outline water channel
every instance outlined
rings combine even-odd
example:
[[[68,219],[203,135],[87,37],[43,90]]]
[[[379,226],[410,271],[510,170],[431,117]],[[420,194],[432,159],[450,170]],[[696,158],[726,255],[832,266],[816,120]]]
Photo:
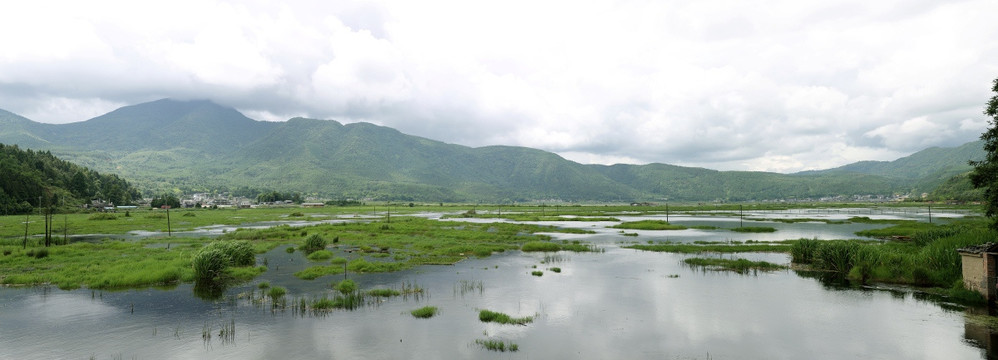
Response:
[[[752,222],[779,229],[773,234],[744,234],[721,230],[639,231],[635,238],[604,227],[612,223],[566,221],[557,225],[592,229],[597,234],[557,236],[595,243],[606,251],[601,253],[523,253],[515,251],[480,259],[472,258],[452,266],[424,266],[409,271],[381,274],[347,274],[365,289],[415,284],[424,289],[423,295],[373,301],[354,310],[335,310],[321,315],[277,308],[251,299],[261,297],[256,285],[263,281],[288,288],[288,298],[332,295],[329,284],[345,275],[333,275],[310,281],[297,279],[291,274],[310,265],[300,252],[286,253],[283,246],[257,258],[267,258],[269,271],[252,282],[227,289],[220,299],[207,300],[194,296],[190,283],[167,289],[151,288],[119,291],[63,290],[48,287],[0,288],[0,359],[358,359],[444,359],[467,358],[504,359],[596,359],[629,358],[684,359],[992,359],[991,343],[997,337],[986,328],[968,322],[965,309],[905,288],[869,287],[841,287],[792,270],[743,274],[690,268],[681,261],[690,255],[646,252],[619,247],[622,242],[758,240],[857,238],[852,232],[885,225],[851,224]],[[737,227],[739,216],[672,215],[672,224]],[[479,322],[478,313],[482,308],[536,319],[527,325],[502,325]],[[492,352],[474,343],[481,339],[495,339],[518,344],[517,352]],[[409,311],[427,305],[439,307],[439,314],[429,319],[415,319]],[[740,254],[747,258],[788,264],[788,254]],[[657,215],[625,219],[661,218]]]

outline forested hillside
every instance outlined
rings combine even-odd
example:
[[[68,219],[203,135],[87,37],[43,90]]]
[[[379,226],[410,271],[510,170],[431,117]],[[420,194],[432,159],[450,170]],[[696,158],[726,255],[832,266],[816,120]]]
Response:
[[[127,106],[89,120],[61,125],[41,124],[8,112],[0,112],[0,141],[52,152],[63,159],[98,171],[119,174],[140,188],[147,197],[165,193],[224,192],[249,197],[274,191],[329,198],[443,202],[605,201],[610,202],[649,201],[752,201],[866,195],[888,196],[929,192],[969,169],[966,161],[978,158],[983,152],[979,141],[956,148],[931,148],[894,161],[865,161],[827,170],[790,174],[716,170],[660,164],[632,165],[585,165],[570,161],[554,153],[531,148],[499,145],[473,148],[405,134],[398,130],[369,123],[343,124],[333,120],[295,118],[285,122],[264,122],[250,119],[234,109],[206,101],[162,100]],[[89,193],[77,195],[113,197],[114,189],[104,189],[101,194]]]
[[[97,172],[57,158],[47,151],[22,150],[17,145],[0,145],[0,214],[6,215],[28,212],[39,206],[70,207],[79,206],[93,199],[109,201],[117,205],[129,204],[139,197],[139,193],[126,181],[116,175],[104,175]]]

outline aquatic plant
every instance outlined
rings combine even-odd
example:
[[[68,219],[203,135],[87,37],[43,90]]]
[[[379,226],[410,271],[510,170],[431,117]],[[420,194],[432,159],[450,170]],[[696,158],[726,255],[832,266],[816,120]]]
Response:
[[[260,289],[266,289],[270,288],[270,283],[265,281],[260,283],[256,286]]]
[[[332,287],[336,290],[341,292],[342,294],[346,295],[357,291],[358,286],[353,280],[344,280],[337,283]]]
[[[376,297],[387,297],[400,296],[402,293],[399,291],[394,289],[381,288],[377,289],[372,289],[367,291],[368,295]]]
[[[308,236],[299,247],[298,249],[310,254],[315,251],[325,249],[326,245],[326,241],[321,235],[317,234],[313,234]]]
[[[332,252],[325,250],[319,250],[311,253],[307,255],[307,259],[314,261],[320,261],[332,258],[333,256]]]
[[[275,300],[278,299],[283,298],[286,294],[286,289],[282,287],[278,286],[275,286],[270,288],[270,289],[267,293],[268,297]]]
[[[410,312],[413,317],[425,319],[435,316],[438,311],[438,308],[434,306],[426,306],[413,310]]]
[[[817,238],[809,239],[802,238],[793,243],[790,247],[790,251],[792,262],[803,264],[809,264],[813,262],[815,253],[819,245],[819,240]]]
[[[551,271],[557,273],[561,273],[562,269],[559,267],[553,267],[548,269]]]
[[[732,228],[731,231],[743,233],[763,233],[776,232],[777,229],[770,227],[740,227],[736,228]]]
[[[191,265],[194,271],[195,279],[199,281],[210,281],[218,277],[228,265],[229,259],[227,255],[219,249],[213,248],[201,250],[192,257],[191,261]]]
[[[525,325],[533,321],[533,317],[531,316],[516,318],[504,313],[487,310],[480,310],[479,316],[479,320],[483,322],[493,322],[503,324]]]
[[[675,225],[663,220],[641,220],[639,221],[625,222],[616,225],[610,226],[610,228],[642,230],[684,230],[688,228],[681,225]]]
[[[544,275],[542,271],[533,271],[532,270],[531,275],[539,277]]]
[[[518,345],[509,341],[504,340],[486,339],[476,339],[475,343],[490,351],[507,352],[505,351],[515,352],[519,350]]]
[[[695,267],[706,268],[720,270],[727,270],[734,271],[738,273],[745,273],[751,270],[758,270],[769,271],[785,269],[785,266],[764,261],[753,261],[742,258],[737,259],[705,258],[687,258],[682,261],[686,264]]]

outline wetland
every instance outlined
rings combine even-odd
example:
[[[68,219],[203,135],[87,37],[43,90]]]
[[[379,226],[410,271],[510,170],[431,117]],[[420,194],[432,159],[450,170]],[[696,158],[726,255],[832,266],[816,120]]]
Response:
[[[852,207],[734,210],[693,207],[666,213],[659,208],[567,207],[489,209],[443,208],[197,210],[172,214],[181,236],[166,236],[157,211],[138,211],[113,219],[91,220],[84,213],[66,216],[67,232],[92,235],[66,237],[68,244],[41,248],[35,235],[23,240],[24,218],[0,217],[3,255],[0,259],[0,310],[0,358],[186,359],[263,358],[626,358],[709,359],[780,358],[986,359],[994,356],[995,327],[986,306],[974,305],[944,292],[949,286],[915,284],[910,271],[892,274],[890,264],[918,261],[929,246],[877,239],[892,232],[920,232],[975,223],[973,210],[933,208],[931,225],[928,213],[915,208]],[[889,282],[824,271],[793,262],[792,246],[819,246],[853,238],[858,246],[881,246],[893,253],[880,262],[870,262],[871,271]],[[229,264],[206,291],[193,270],[192,259],[213,242],[239,242],[252,249],[252,264]],[[927,268],[926,281],[948,281],[950,275]],[[763,232],[738,232],[741,227],[772,228]]]

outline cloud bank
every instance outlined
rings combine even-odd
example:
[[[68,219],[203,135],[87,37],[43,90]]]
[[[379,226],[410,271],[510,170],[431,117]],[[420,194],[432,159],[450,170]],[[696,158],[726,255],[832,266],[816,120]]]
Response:
[[[22,2],[6,5],[0,23],[0,108],[43,122],[59,123],[85,120],[122,106],[161,98],[210,99],[261,120],[280,121],[296,116],[377,123],[414,135],[470,146],[513,145],[540,148],[583,163],[663,163],[719,169],[788,172],[833,167],[860,160],[890,160],[930,146],[955,146],[976,139],[988,124],[981,112],[998,69],[998,23],[992,19],[998,8],[994,1],[773,1],[761,3],[740,1],[511,1],[493,2],[389,0],[366,2],[179,1],[153,4],[136,2]]]

